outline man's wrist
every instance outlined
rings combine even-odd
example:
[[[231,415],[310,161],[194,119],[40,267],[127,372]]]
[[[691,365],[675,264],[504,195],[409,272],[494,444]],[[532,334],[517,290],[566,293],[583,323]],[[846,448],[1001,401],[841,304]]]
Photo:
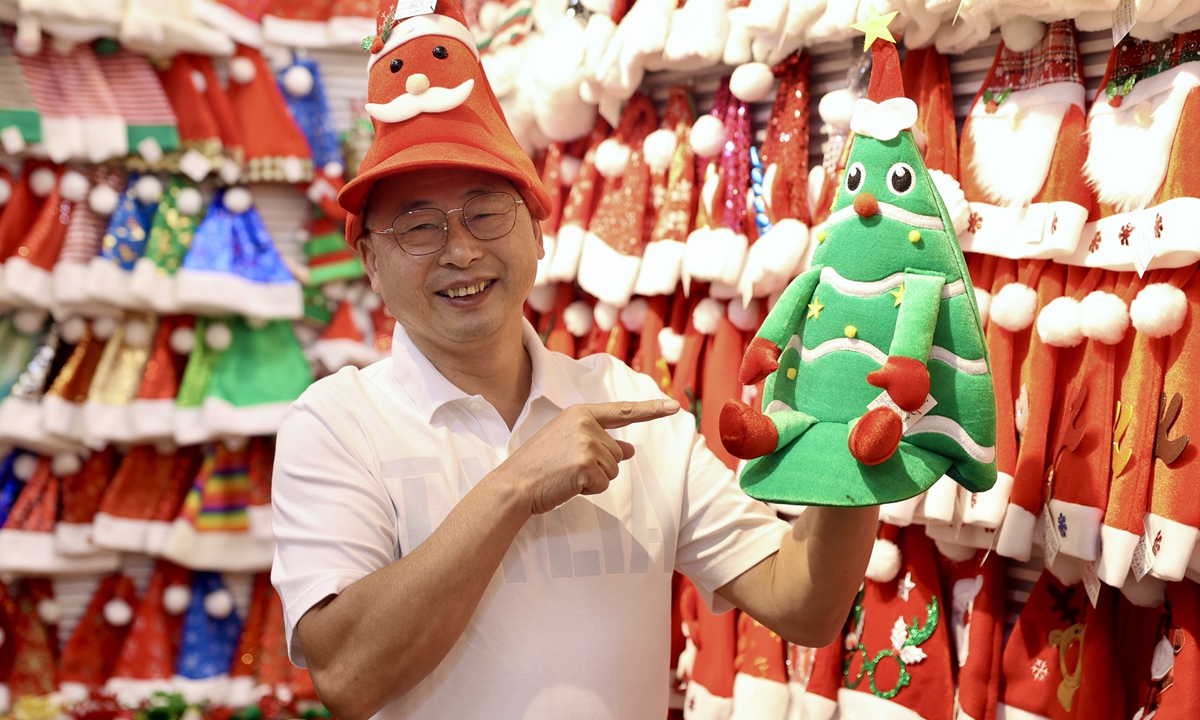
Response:
[[[501,515],[519,520],[523,524],[532,514],[532,504],[524,485],[519,478],[502,466],[485,476],[480,485],[485,487],[489,494],[489,502],[493,504]]]

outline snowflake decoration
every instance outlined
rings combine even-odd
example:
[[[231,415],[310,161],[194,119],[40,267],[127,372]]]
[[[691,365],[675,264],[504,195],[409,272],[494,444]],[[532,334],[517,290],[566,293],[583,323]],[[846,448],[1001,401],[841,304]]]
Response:
[[[1065,538],[1067,535],[1067,522],[1064,514],[1060,513],[1058,516],[1058,530],[1061,536]]]
[[[903,617],[899,617],[894,624],[890,634],[890,639],[893,647],[897,652],[900,659],[906,666],[923,661],[927,656],[925,652],[915,645],[907,644],[909,629]]]
[[[1121,227],[1118,236],[1122,246],[1129,246],[1129,241],[1135,229],[1133,223],[1127,223]]]
[[[1101,242],[1102,237],[1101,232],[1097,230],[1094,234],[1088,249],[1089,253],[1094,253],[1099,249]]]
[[[905,601],[909,600],[909,595],[912,589],[915,589],[916,585],[911,578],[912,573],[908,572],[898,583],[898,594],[901,599]]]
[[[1044,682],[1048,674],[1048,667],[1045,660],[1038,658],[1031,668],[1034,679],[1038,682]]]
[[[978,232],[983,227],[983,221],[979,213],[973,211],[969,213],[968,224],[968,231],[972,233]]]

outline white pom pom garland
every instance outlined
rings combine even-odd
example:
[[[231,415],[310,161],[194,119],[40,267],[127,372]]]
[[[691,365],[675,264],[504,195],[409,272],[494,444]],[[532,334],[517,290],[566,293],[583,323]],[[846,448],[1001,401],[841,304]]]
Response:
[[[1036,326],[1039,337],[1047,344],[1060,348],[1077,346],[1085,338],[1081,328],[1080,303],[1073,298],[1064,296],[1053,300],[1038,314]]]
[[[990,319],[1000,327],[1011,332],[1017,332],[1029,327],[1034,321],[1037,309],[1038,300],[1036,290],[1022,283],[1016,282],[1005,286],[993,297],[990,310]]]
[[[1122,299],[1111,293],[1103,291],[1094,291],[1086,296],[1080,303],[1080,329],[1085,337],[1097,340],[1105,344],[1112,345],[1121,341],[1129,325],[1130,320],[1128,308]]]
[[[1132,324],[1138,332],[1156,338],[1169,336],[1181,329],[1186,318],[1188,309],[1187,297],[1183,291],[1168,283],[1153,283],[1142,289],[1130,304],[1129,313]]]

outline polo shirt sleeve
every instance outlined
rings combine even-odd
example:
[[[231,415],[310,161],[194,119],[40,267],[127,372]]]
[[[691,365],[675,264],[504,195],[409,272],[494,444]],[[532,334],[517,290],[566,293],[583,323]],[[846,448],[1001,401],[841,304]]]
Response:
[[[307,667],[295,630],[300,617],[325,597],[338,594],[357,580],[396,561],[399,547],[395,527],[395,510],[381,481],[364,433],[344,403],[335,402],[315,386],[286,413],[278,433],[272,492],[273,530],[277,542],[271,579],[283,602],[289,657],[299,667]]]
[[[784,537],[792,529],[788,523],[778,518],[767,505],[746,495],[738,485],[735,474],[707,448],[703,436],[694,433],[685,484],[675,568],[688,576],[713,612],[721,614],[734,606],[714,592],[778,550]]]

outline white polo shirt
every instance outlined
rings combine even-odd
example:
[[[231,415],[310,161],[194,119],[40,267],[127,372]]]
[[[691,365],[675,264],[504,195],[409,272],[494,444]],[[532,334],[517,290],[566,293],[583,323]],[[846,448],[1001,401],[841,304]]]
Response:
[[[532,517],[516,537],[462,636],[441,664],[409,693],[382,710],[377,718],[660,720],[667,714],[672,570],[688,575],[714,610],[730,609],[713,592],[777,550],[789,526],[740,490],[733,475],[705,446],[691,414],[683,413],[610,432],[637,447],[635,457],[620,464],[620,473],[603,495],[577,497],[546,514]],[[654,381],[605,354],[577,361],[545,349],[531,325],[525,323],[524,342],[532,361],[532,393],[512,431],[485,398],[467,395],[438,373],[397,324],[391,357],[362,370],[347,368],[314,384],[287,412],[279,432],[272,494],[277,548],[271,577],[284,603],[290,657],[303,667],[305,658],[293,629],[314,604],[409,553],[435,530],[462,496],[562,410],[574,404],[663,398]]]

